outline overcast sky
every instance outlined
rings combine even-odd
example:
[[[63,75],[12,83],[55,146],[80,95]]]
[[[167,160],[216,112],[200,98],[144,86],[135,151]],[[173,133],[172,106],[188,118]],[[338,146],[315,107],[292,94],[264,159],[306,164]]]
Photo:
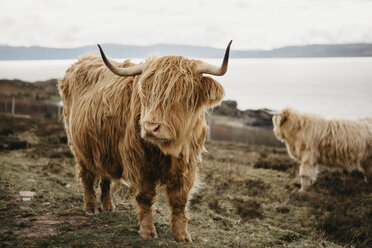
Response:
[[[181,1],[175,0],[91,0],[87,1],[69,0],[0,0],[0,45],[27,46],[35,45],[53,47],[72,47],[102,43],[112,43],[142,45],[161,43],[183,44],[208,46],[224,48],[230,39],[234,40],[234,49],[270,49],[290,45],[368,42],[372,43],[372,0],[233,0],[219,1],[185,0]]]

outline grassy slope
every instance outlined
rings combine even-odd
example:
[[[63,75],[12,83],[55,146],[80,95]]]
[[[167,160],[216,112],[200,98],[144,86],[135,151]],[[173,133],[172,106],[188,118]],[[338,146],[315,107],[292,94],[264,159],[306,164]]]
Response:
[[[207,147],[209,153],[205,155],[204,168],[200,171],[201,183],[198,191],[190,202],[189,209],[190,220],[189,229],[194,242],[183,246],[190,247],[270,247],[274,246],[297,247],[336,247],[353,244],[363,247],[371,246],[372,199],[371,184],[365,184],[358,173],[347,174],[338,172],[322,173],[312,192],[302,195],[296,193],[299,187],[296,169],[297,165],[289,159],[284,148],[278,148],[221,142],[208,142]],[[85,216],[82,210],[82,190],[76,177],[73,159],[65,143],[66,139],[61,125],[50,121],[20,118],[11,118],[0,114],[0,143],[10,139],[27,141],[25,149],[6,150],[0,151],[0,247],[173,247],[178,245],[173,239],[169,219],[169,209],[160,187],[155,212],[155,224],[160,238],[154,241],[142,240],[137,233],[138,229],[135,206],[129,189],[119,184],[115,185],[113,198],[117,209],[112,213],[103,212],[95,216]],[[37,192],[30,202],[22,202],[18,193],[22,190],[31,190]]]

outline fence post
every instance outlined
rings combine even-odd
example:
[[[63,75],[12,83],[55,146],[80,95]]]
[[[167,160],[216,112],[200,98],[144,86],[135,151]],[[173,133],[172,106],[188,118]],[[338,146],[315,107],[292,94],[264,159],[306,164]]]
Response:
[[[15,113],[15,99],[16,98],[12,97],[12,105],[11,112],[13,116]]]

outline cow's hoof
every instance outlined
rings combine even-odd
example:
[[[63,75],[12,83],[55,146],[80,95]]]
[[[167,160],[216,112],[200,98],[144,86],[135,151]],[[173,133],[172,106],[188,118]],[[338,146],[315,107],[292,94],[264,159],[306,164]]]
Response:
[[[157,239],[158,237],[158,236],[156,232],[157,231],[140,231],[138,232],[142,238],[147,239],[154,239],[152,238]]]
[[[102,205],[102,211],[107,211],[111,212],[114,211],[115,207],[111,204],[107,204],[109,205]]]
[[[175,237],[176,241],[178,242],[185,243],[183,242],[188,242],[188,243],[192,242],[192,240],[190,234],[186,233],[183,235],[179,235]]]
[[[86,215],[95,215],[99,213],[99,212],[97,208],[91,208],[87,210],[85,210]]]

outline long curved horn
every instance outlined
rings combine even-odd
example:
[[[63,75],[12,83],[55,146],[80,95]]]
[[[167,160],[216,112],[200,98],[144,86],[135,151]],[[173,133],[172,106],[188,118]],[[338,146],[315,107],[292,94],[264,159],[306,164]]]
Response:
[[[108,60],[99,44],[97,44],[99,48],[101,56],[106,66],[115,74],[121,76],[132,76],[136,75],[141,74],[145,65],[146,64],[142,64],[135,66],[127,68],[122,68],[112,65],[112,63]]]
[[[211,74],[212,75],[221,76],[225,74],[227,70],[228,66],[228,64],[230,48],[232,41],[233,40],[231,40],[228,45],[225,52],[224,59],[220,67],[215,66],[204,62],[198,66],[197,71],[201,73]]]

